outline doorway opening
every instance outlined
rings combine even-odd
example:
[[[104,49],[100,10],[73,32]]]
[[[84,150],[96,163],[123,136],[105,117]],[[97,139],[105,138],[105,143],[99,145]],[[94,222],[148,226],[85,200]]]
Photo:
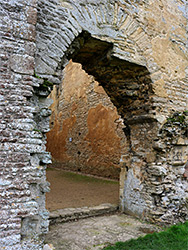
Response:
[[[51,152],[53,163],[47,168],[47,178],[51,185],[51,192],[47,194],[47,209],[52,211],[58,209],[69,207],[74,207],[95,206],[104,203],[109,203],[118,205],[119,197],[119,189],[120,159],[124,149],[126,140],[123,131],[123,125],[122,120],[118,114],[117,110],[104,90],[95,80],[93,76],[88,75],[82,68],[81,64],[70,61],[64,70],[64,75],[62,83],[58,86],[54,86],[53,90],[49,97],[54,101],[51,107],[52,113],[50,119],[50,126],[51,130],[47,134],[47,151]]]
[[[120,159],[124,159],[131,158],[135,153],[135,137],[131,130],[137,129],[142,122],[146,120],[149,110],[151,110],[150,95],[152,94],[151,81],[148,70],[143,66],[125,61],[113,56],[113,44],[93,37],[89,33],[84,31],[76,38],[68,49],[59,66],[59,70],[63,69],[64,75],[62,83],[59,87],[55,86],[53,91],[50,97],[55,100],[52,106],[52,115],[50,121],[51,130],[47,136],[47,150],[51,152],[56,168],[61,169],[115,179],[119,180],[120,168]],[[123,175],[122,185],[123,185],[128,172],[131,167],[125,159]],[[140,153],[136,153],[136,157],[141,161],[145,161]],[[140,145],[144,147],[144,141]]]

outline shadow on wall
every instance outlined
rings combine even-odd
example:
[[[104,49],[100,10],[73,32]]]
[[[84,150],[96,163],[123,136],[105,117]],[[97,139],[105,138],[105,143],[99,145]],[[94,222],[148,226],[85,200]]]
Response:
[[[120,169],[119,163],[121,156],[125,154],[131,150],[131,140],[130,135],[131,131],[129,123],[133,120],[142,119],[147,114],[151,107],[149,96],[152,92],[151,87],[151,81],[148,70],[143,66],[138,65],[113,57],[112,53],[112,44],[93,38],[86,32],[82,32],[75,40],[69,48],[65,57],[70,60],[64,71],[64,78],[62,83],[59,87],[55,87],[50,96],[54,101],[51,107],[52,111],[50,122],[51,130],[47,135],[47,150],[51,152],[57,167],[105,177],[118,178]],[[62,60],[65,64],[66,59]],[[124,119],[125,125],[124,124],[122,118]]]
[[[54,100],[51,106],[52,114],[50,118],[50,125],[51,129],[49,133],[47,133],[47,150],[51,152],[53,159],[53,166],[60,168],[114,179],[118,179],[120,171],[119,161],[121,156],[125,150],[126,144],[126,140],[123,131],[124,126],[122,120],[118,114],[117,110],[104,90],[94,79],[94,77],[89,75],[83,70],[81,65],[77,63],[73,63],[71,60],[64,70],[64,78],[62,83],[59,87],[55,86],[49,97]]]

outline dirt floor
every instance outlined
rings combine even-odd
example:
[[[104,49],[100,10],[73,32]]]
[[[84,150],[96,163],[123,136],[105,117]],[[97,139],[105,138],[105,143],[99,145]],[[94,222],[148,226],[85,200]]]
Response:
[[[136,238],[147,233],[157,231],[159,230],[152,225],[146,224],[131,216],[119,213],[111,215],[106,215],[97,217],[93,217],[76,221],[69,222],[51,225],[49,232],[46,237],[46,249],[65,250],[101,250],[110,243],[114,243],[117,241],[125,241],[132,238]],[[118,196],[119,184],[117,181],[105,180],[63,171],[55,169],[47,169],[47,178],[51,185],[51,192],[47,194],[47,208],[51,211],[63,208],[81,207],[98,205],[104,203],[118,204]]]
[[[118,241],[124,241],[141,236],[145,235],[145,233],[152,233],[160,230],[160,228],[141,221],[131,216],[123,214],[113,214],[115,215],[94,217],[80,220],[66,223],[56,224],[50,227],[50,231],[46,237],[46,244],[52,244],[55,248],[55,250],[101,250],[110,243],[114,243]]]
[[[61,170],[55,169],[49,168],[51,169],[47,169],[47,179],[50,183],[51,190],[46,196],[46,206],[49,211],[52,211],[63,208],[77,207],[92,206],[99,205],[105,203],[118,204],[119,196],[119,185],[118,181],[115,181],[92,177],[78,174]]]

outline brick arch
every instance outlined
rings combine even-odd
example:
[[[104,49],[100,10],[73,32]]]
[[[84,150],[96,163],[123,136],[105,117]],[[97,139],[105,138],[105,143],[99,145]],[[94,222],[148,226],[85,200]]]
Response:
[[[1,0],[1,54],[0,77],[1,89],[0,93],[1,107],[1,142],[0,155],[1,175],[0,179],[1,197],[1,220],[0,247],[7,249],[42,249],[41,236],[48,231],[48,213],[45,208],[45,193],[48,189],[45,174],[46,164],[50,163],[50,157],[45,150],[45,133],[49,130],[48,119],[49,113],[47,96],[52,85],[61,82],[62,73],[59,64],[70,44],[84,30],[90,32],[92,37],[114,44],[113,53],[119,59],[146,67],[150,75],[152,86],[155,93],[151,96],[152,108],[148,111],[155,122],[155,126],[145,118],[129,121],[129,125],[134,133],[130,134],[129,128],[125,131],[133,142],[128,155],[122,156],[122,172],[125,178],[121,179],[121,194],[129,204],[123,203],[121,205],[135,213],[142,214],[144,218],[159,223],[173,223],[187,219],[187,202],[188,198],[187,177],[187,112],[182,113],[187,107],[187,10],[187,1],[119,0],[80,0],[76,1],[70,0],[65,1],[47,0],[17,0],[11,1]],[[141,208],[146,207],[144,211],[135,206],[136,201]],[[176,113],[169,117],[172,112]],[[140,200],[141,194],[144,199]]]
[[[113,45],[109,55],[121,63],[124,70],[128,64],[128,71],[137,72],[136,75],[132,74],[132,81],[142,79],[139,86],[148,86],[148,89],[140,92],[141,99],[147,96],[150,106],[141,105],[146,112],[141,112],[135,116],[130,111],[130,117],[126,118],[126,124],[125,133],[129,142],[130,146],[127,154],[122,156],[121,161],[122,166],[121,185],[120,192],[122,209],[149,220],[160,220],[165,222],[169,215],[161,196],[163,189],[160,185],[159,192],[157,184],[161,180],[165,180],[170,172],[168,166],[171,159],[166,163],[163,162],[164,156],[161,150],[156,146],[154,141],[160,141],[158,133],[165,120],[170,110],[166,111],[167,104],[167,94],[161,74],[162,70],[155,61],[152,54],[151,39],[138,20],[137,6],[139,7],[138,1],[134,1],[129,4],[125,1],[88,1],[87,4],[84,0],[77,2],[69,0],[65,2],[45,1],[40,1],[38,11],[38,22],[36,26],[37,34],[37,47],[35,65],[35,75],[45,82],[45,88],[49,89],[51,84],[58,84],[62,78],[62,70],[66,63],[74,43],[78,43],[77,38],[84,32],[89,33],[90,37],[98,41]],[[40,96],[47,96],[48,90],[45,95],[41,84],[36,92]],[[110,91],[106,90],[113,101],[113,87]],[[140,107],[140,103],[135,102],[134,105]],[[179,207],[184,206],[185,198]],[[118,102],[124,96],[119,95]],[[142,78],[141,71],[146,72]],[[175,211],[172,207],[175,219],[176,216]],[[164,206],[165,214],[161,212]],[[167,171],[163,171],[162,164]],[[119,110],[124,106],[121,104]],[[41,118],[42,123],[45,121]]]
[[[35,66],[35,72],[40,75],[54,75],[60,62],[66,51],[73,41],[83,30],[89,32],[92,36],[104,41],[106,40],[113,43],[113,55],[121,59],[141,65],[146,66],[147,63],[145,58],[142,53],[151,46],[146,34],[140,26],[137,20],[133,18],[133,9],[137,7],[126,3],[122,4],[117,1],[112,3],[109,1],[90,1],[88,4],[83,1],[77,3],[73,1],[62,2],[60,1],[54,4],[50,3],[52,9],[53,6],[53,12],[45,11],[48,7],[48,1],[45,7],[45,3],[42,0],[39,4],[39,8],[37,28],[37,48]]]
[[[88,73],[92,74],[96,77],[95,71],[99,73],[97,80],[103,82],[102,86],[106,86],[105,80],[100,77],[100,69],[93,68],[92,72],[87,66],[87,60],[85,66],[83,60],[78,57],[73,55],[75,50],[79,51],[78,54],[82,52],[83,43],[88,47],[87,39],[93,40],[99,50],[99,57],[100,52],[106,56],[106,50],[110,50],[110,57],[113,58],[107,70],[118,71],[114,68],[119,64],[118,72],[123,71],[125,75],[118,76],[119,85],[122,85],[122,79],[129,74],[132,76],[127,81],[137,82],[140,87],[140,101],[145,99],[141,92],[144,91],[147,101],[152,92],[151,87],[152,80],[149,76],[149,72],[146,68],[146,60],[143,55],[143,51],[146,47],[141,48],[141,40],[144,39],[149,48],[146,35],[138,23],[133,17],[131,12],[133,6],[124,5],[117,2],[113,4],[107,1],[105,3],[101,1],[84,4],[84,2],[75,3],[75,1],[69,1],[57,4],[56,3],[55,12],[45,16],[45,7],[43,2],[39,3],[39,9],[37,29],[37,48],[35,68],[35,74],[40,77],[45,79],[50,82],[57,83],[61,81],[63,67],[66,65],[66,61],[73,56],[76,61],[82,63]],[[107,86],[105,89],[121,115],[125,114],[126,107],[130,109],[132,104],[135,111],[139,102],[134,105],[128,93],[121,97],[121,93],[117,96],[113,95],[115,89]],[[141,217],[146,206],[140,194],[145,192],[143,185],[132,183],[131,188],[140,186],[140,193],[136,192],[133,196],[136,195],[141,202],[134,205],[134,213]],[[130,126],[127,122],[125,132],[130,144],[130,150],[132,150],[130,139]],[[131,158],[131,154],[122,158],[122,160],[127,168],[131,168],[131,164],[125,158]],[[143,110],[139,111],[140,115],[148,113],[148,107],[146,113],[144,110],[148,104],[142,104]],[[121,207],[125,210],[124,199],[124,192],[121,196]],[[127,203],[126,211],[131,211],[133,201],[132,199],[131,204]],[[147,118],[143,117],[139,118],[142,122],[147,119],[153,123],[154,119]],[[144,83],[149,86],[147,90],[143,90],[141,86]],[[142,129],[142,124],[141,127],[133,127],[133,131]],[[137,79],[135,78],[144,78],[143,83]],[[113,73],[107,79],[113,78]],[[104,62],[101,66],[107,67]],[[125,179],[124,173],[121,178]],[[97,52],[98,51],[94,51],[94,57]],[[48,32],[51,32],[48,39]],[[128,89],[127,92],[134,92]],[[137,174],[136,179],[140,179]],[[141,162],[145,165],[142,158]],[[138,172],[142,172],[141,168]],[[64,20],[61,22],[61,17]]]

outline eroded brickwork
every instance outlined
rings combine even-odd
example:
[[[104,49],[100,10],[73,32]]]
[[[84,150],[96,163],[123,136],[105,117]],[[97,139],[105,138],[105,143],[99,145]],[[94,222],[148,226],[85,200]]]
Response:
[[[181,126],[182,122],[175,118],[175,123],[166,123],[168,117],[173,117],[172,113],[179,111],[184,112],[187,108],[187,52],[188,48],[187,37],[187,2],[174,0],[164,1],[145,0],[119,1],[81,0],[77,1],[33,0],[2,0],[0,10],[1,58],[0,91],[1,123],[0,183],[1,193],[0,246],[6,249],[42,249],[41,236],[47,229],[47,213],[45,209],[45,193],[48,188],[45,178],[45,164],[50,162],[49,156],[45,151],[45,134],[49,129],[49,102],[47,98],[54,83],[59,84],[62,79],[63,69],[72,55],[80,61],[84,56],[78,57],[88,47],[81,37],[80,43],[75,46],[75,38],[84,31],[88,32],[92,39],[96,39],[99,47],[88,56],[89,62],[94,70],[96,65],[92,58],[96,57],[101,63],[101,70],[98,70],[98,81],[105,78],[102,72],[112,66],[117,69],[116,73],[119,74],[117,60],[124,61],[123,65],[127,64],[134,64],[133,71],[135,67],[143,67],[149,74],[150,81],[146,92],[146,96],[142,97],[137,93],[134,100],[127,91],[125,98],[129,102],[138,100],[148,104],[149,109],[137,109],[144,112],[137,112],[133,115],[126,116],[126,111],[122,112],[126,122],[125,133],[130,146],[128,151],[121,159],[122,168],[121,183],[121,205],[124,210],[129,211],[141,217],[161,223],[170,223],[187,219],[187,150],[186,134]],[[119,87],[112,82],[105,90],[113,102],[117,101],[110,90],[113,83],[117,92]],[[96,53],[99,48],[103,53],[101,59]],[[73,52],[77,51],[78,56]]]
[[[39,75],[50,79],[51,75],[61,77],[61,70],[71,58],[75,61],[81,63],[86,72],[94,76],[104,88],[124,120],[126,127],[124,131],[129,143],[129,149],[121,159],[123,177],[121,174],[121,204],[123,209],[145,218],[163,223],[167,221],[168,209],[163,203],[162,197],[171,196],[171,202],[175,203],[175,197],[176,184],[171,183],[173,191],[170,195],[164,190],[162,196],[157,193],[158,185],[157,178],[154,174],[150,174],[148,170],[162,165],[167,171],[167,176],[171,165],[170,161],[157,153],[153,142],[160,140],[158,134],[166,119],[172,112],[185,110],[187,101],[186,93],[187,77],[187,46],[186,27],[187,23],[185,2],[176,2],[172,0],[167,4],[160,1],[147,1],[140,3],[133,1],[129,4],[125,2],[112,2],[91,1],[85,5],[85,1],[76,2],[72,1],[62,2],[54,7],[56,11],[55,17],[44,15],[41,5],[40,17],[43,23],[37,26],[38,41],[36,71]],[[180,212],[182,205],[186,203],[186,193],[176,208],[170,209],[170,213],[174,219],[178,211]],[[60,22],[56,22],[57,18],[64,15],[64,25]],[[182,193],[186,192],[186,185],[182,185]],[[151,185],[155,187],[154,191],[150,192]],[[49,9],[48,5],[45,7],[42,1],[44,9]],[[183,183],[183,174],[179,181]],[[182,218],[186,217],[183,211]],[[156,202],[156,195],[159,202]],[[48,39],[48,44],[44,41]]]
[[[37,1],[1,1],[0,13],[1,17],[0,25],[1,43],[0,48],[1,52],[0,71],[0,97],[1,117],[0,121],[1,131],[0,138],[1,142],[0,149],[0,249],[6,249],[10,250],[21,249],[42,249],[41,235],[47,231],[48,225],[48,213],[45,208],[45,198],[44,193],[46,190],[45,169],[42,165],[44,164],[46,155],[43,135],[35,129],[37,126],[34,120],[34,115],[37,111],[35,108],[37,103],[33,106],[31,100],[34,91],[33,87],[39,85],[34,77],[34,57],[36,46],[36,34],[35,27],[37,20]]]

